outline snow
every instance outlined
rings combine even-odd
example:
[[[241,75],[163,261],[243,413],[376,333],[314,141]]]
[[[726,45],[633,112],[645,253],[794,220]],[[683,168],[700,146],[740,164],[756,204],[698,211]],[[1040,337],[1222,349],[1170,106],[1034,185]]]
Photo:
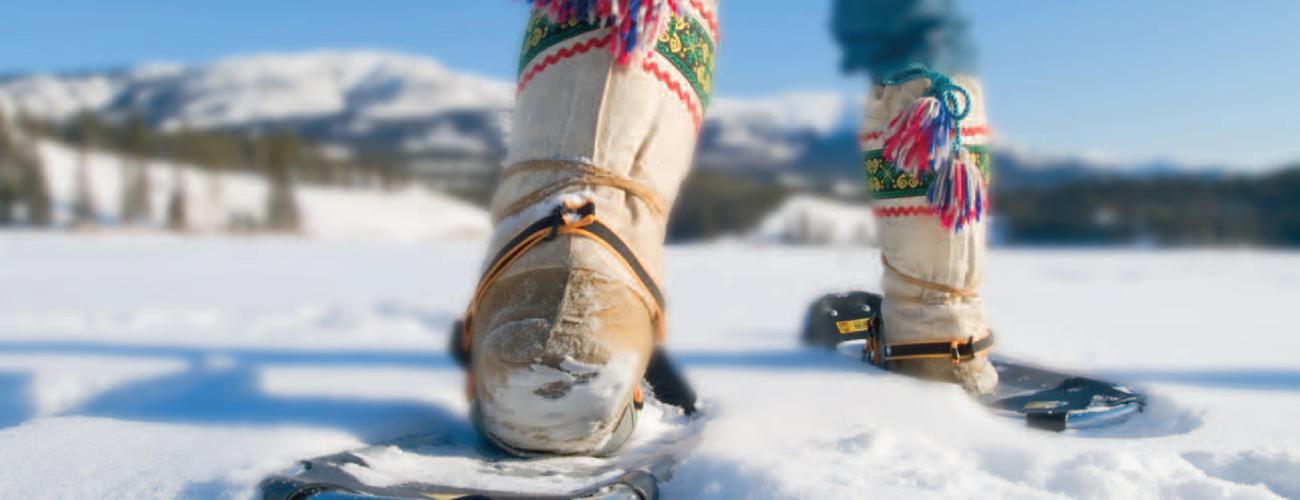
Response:
[[[410,241],[423,241],[453,238],[481,239],[491,232],[489,218],[484,210],[446,195],[417,187],[406,187],[396,193],[375,188],[353,189],[299,185],[296,194],[302,219],[301,232],[308,237],[331,239]],[[178,182],[186,194],[186,205],[191,229],[198,233],[212,233],[225,230],[234,220],[264,220],[268,184],[265,177],[247,173],[225,173],[216,175],[189,165],[152,160],[147,163],[150,185],[152,224],[157,229],[165,226],[167,205]],[[54,207],[55,224],[66,225],[72,221],[80,159],[78,152],[54,141],[41,141],[40,150]],[[86,170],[94,205],[102,223],[109,229],[120,215],[124,159],[120,156],[93,150],[86,155]]]
[[[823,135],[842,129],[852,129],[859,120],[861,100],[840,93],[804,91],[752,99],[718,98],[712,102],[708,118],[730,123],[744,123],[782,128],[788,131],[808,131]]]
[[[838,353],[802,350],[795,339],[805,303],[824,291],[873,287],[880,273],[876,251],[859,248],[793,248],[730,242],[668,249],[669,345],[704,398],[705,438],[666,489],[667,498],[916,498],[1271,498],[1300,496],[1300,434],[1292,423],[1300,408],[1300,336],[1294,335],[1295,305],[1300,302],[1300,254],[1226,249],[1168,252],[1133,250],[994,250],[985,292],[1003,353],[1116,378],[1152,394],[1150,412],[1119,427],[1052,435],[984,410],[955,388],[880,373]],[[418,245],[376,241],[9,233],[0,233],[0,406],[0,498],[216,498],[249,496],[258,480],[301,459],[434,430],[471,441],[460,372],[445,351],[450,326],[468,298],[484,249],[475,241],[430,242]],[[437,474],[399,456],[393,475]],[[647,424],[639,439],[663,431]]]
[[[761,98],[741,99],[720,97],[713,101],[706,116],[702,145],[697,162],[705,165],[757,168],[788,164],[807,152],[816,139],[855,130],[862,106],[860,98],[827,92],[796,92],[787,94]]]
[[[87,109],[112,119],[137,114],[164,128],[173,130],[181,127],[255,129],[268,124],[291,125],[311,140],[334,144],[339,150],[382,144],[411,156],[432,152],[491,156],[503,147],[501,139],[509,134],[509,114],[515,98],[515,83],[458,71],[428,57],[391,52],[360,50],[323,50],[302,52],[243,55],[197,64],[152,63],[121,70],[63,74],[21,74],[0,80],[0,106],[16,112],[18,108],[45,119],[66,120]],[[710,102],[699,163],[717,167],[765,169],[787,166],[831,136],[854,133],[862,108],[861,96],[826,91],[806,91],[759,97],[719,97]]]
[[[63,120],[82,110],[113,111],[142,111],[165,127],[190,126],[204,128],[287,120],[302,120],[344,114],[355,124],[426,116],[462,109],[507,109],[513,102],[513,85],[479,76],[457,73],[429,58],[389,52],[326,50],[286,54],[243,55],[190,66],[160,63],[139,66],[126,71],[65,75],[34,74],[21,76],[0,83],[0,95],[7,95],[12,104],[44,118]]]
[[[849,245],[874,246],[877,242],[875,219],[871,208],[864,204],[852,204],[810,195],[795,195],[786,199],[781,206],[769,213],[749,235],[750,239],[758,242],[833,245]]]

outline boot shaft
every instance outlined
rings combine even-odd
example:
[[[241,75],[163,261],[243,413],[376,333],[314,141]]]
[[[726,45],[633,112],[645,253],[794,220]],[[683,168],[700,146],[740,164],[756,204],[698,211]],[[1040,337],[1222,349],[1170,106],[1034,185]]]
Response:
[[[988,329],[984,307],[976,292],[983,278],[986,248],[987,218],[983,217],[958,228],[944,228],[929,192],[940,173],[932,170],[917,175],[886,159],[885,148],[890,132],[890,122],[932,93],[932,81],[926,77],[895,85],[872,85],[861,139],[865,171],[879,230],[882,256],[885,269],[882,286],[886,298],[883,310],[885,322],[890,325],[890,341],[982,337]],[[960,121],[960,147],[964,149],[968,160],[978,168],[986,186],[989,180],[988,141],[989,131],[981,85],[972,76],[958,75],[951,81],[965,92],[954,94],[958,107],[967,106],[969,110]]]

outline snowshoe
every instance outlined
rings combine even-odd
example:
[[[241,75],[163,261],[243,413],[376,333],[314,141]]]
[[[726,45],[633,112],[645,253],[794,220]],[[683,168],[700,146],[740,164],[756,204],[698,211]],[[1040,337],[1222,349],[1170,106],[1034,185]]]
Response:
[[[1096,427],[1118,423],[1144,410],[1147,396],[1130,388],[1112,382],[1064,373],[993,355],[991,360],[999,375],[999,383],[992,393],[976,397],[981,403],[998,412],[1023,420],[1031,427],[1055,431]],[[806,345],[862,355],[863,362],[878,366],[897,356],[948,356],[957,362],[987,348],[980,342],[991,342],[991,336],[943,346],[911,345],[896,347],[886,342],[888,325],[884,324],[880,313],[884,298],[871,292],[854,291],[823,296],[810,306],[805,317],[802,340]],[[846,343],[852,343],[850,348],[842,347]]]

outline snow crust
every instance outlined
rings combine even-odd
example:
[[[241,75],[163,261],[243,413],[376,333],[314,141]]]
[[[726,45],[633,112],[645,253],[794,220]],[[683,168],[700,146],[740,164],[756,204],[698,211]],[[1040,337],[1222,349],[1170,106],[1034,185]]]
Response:
[[[985,293],[1004,354],[1114,378],[1151,393],[1150,412],[1116,428],[1058,434],[1035,431],[984,410],[955,388],[879,373],[840,353],[801,350],[795,340],[805,304],[822,292],[874,286],[879,277],[878,253],[867,249],[792,248],[726,243],[668,249],[669,344],[704,398],[708,426],[700,447],[666,487],[666,498],[1293,498],[1300,495],[1300,434],[1293,423],[1300,410],[1300,338],[1294,334],[1295,305],[1300,302],[1300,254],[1229,250],[1169,252],[1139,251],[995,250]],[[84,236],[0,233],[0,498],[243,498],[262,477],[293,464],[295,460],[438,430],[460,443],[473,442],[459,370],[445,351],[450,326],[469,297],[483,249],[477,242],[416,245],[331,240]],[[416,455],[378,457],[393,460],[389,481],[431,473]],[[665,429],[645,424],[634,439],[653,437]]]

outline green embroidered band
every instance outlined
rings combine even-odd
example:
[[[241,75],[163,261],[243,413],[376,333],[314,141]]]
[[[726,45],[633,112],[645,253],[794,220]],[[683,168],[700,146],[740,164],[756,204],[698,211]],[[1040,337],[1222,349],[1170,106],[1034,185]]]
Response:
[[[673,16],[663,34],[657,39],[656,50],[663,57],[680,73],[690,86],[703,108],[707,108],[710,98],[715,61],[715,45],[706,27],[692,16]],[[518,72],[521,76],[540,54],[570,39],[601,29],[600,25],[576,19],[557,24],[551,21],[541,12],[535,11],[528,22],[520,57]]]
[[[875,199],[887,199],[925,196],[929,185],[935,174],[932,170],[923,175],[921,179],[899,169],[885,160],[882,149],[864,152],[864,165],[869,190]],[[987,180],[991,181],[990,162],[987,146],[964,145],[972,160]]]
[[[542,52],[564,41],[599,29],[599,25],[575,19],[558,24],[551,22],[542,11],[535,10],[528,22],[520,57],[518,73],[522,74],[527,66]]]
[[[715,46],[706,29],[702,24],[692,17],[675,16],[669,21],[667,30],[658,39],[657,52],[670,62],[686,79],[691,85],[703,109],[708,107],[711,94],[714,66]]]

